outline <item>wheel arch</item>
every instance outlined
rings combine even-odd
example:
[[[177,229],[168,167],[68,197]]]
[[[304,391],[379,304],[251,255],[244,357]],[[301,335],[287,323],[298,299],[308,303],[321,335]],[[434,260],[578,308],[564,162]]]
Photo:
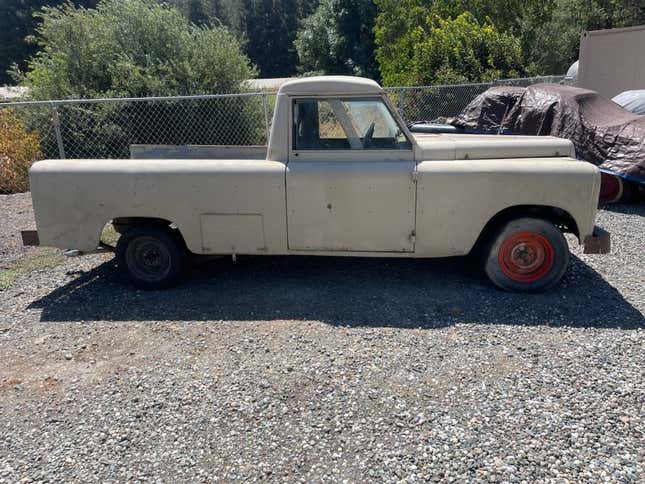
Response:
[[[567,211],[557,207],[545,205],[514,205],[501,210],[490,218],[483,228],[471,252],[478,252],[501,227],[512,220],[526,217],[542,219],[550,222],[564,233],[572,233],[580,240],[580,233],[578,224],[573,216]]]
[[[184,237],[180,228],[173,221],[158,217],[126,216],[128,217],[118,217],[114,218],[110,221],[117,233],[122,234],[130,228],[133,227],[157,227],[166,229],[180,240],[184,247],[187,247]]]

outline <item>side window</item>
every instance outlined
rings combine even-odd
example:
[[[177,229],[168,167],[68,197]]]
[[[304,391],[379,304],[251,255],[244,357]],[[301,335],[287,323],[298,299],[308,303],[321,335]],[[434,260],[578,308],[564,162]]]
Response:
[[[299,99],[293,103],[293,150],[410,150],[413,146],[405,136],[384,102],[378,98],[356,99]]]

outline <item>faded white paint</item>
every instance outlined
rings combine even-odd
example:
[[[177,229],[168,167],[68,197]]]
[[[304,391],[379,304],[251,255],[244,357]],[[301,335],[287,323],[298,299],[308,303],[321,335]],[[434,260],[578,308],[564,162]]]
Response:
[[[636,27],[584,32],[581,36],[579,69],[577,82],[578,86],[593,90],[610,99],[621,92],[628,90],[645,88],[645,25]]]
[[[462,255],[470,251],[487,222],[503,209],[521,205],[538,205],[559,208],[572,215],[579,229],[580,242],[593,231],[600,181],[597,167],[571,158],[572,144],[566,140],[544,137],[478,136],[442,134],[412,136],[376,82],[354,78],[332,77],[303,79],[286,83],[279,93],[266,159],[217,159],[49,160],[36,163],[29,173],[40,241],[44,245],[90,251],[97,246],[101,228],[112,219],[126,217],[154,217],[174,223],[181,232],[190,251],[199,254],[298,254],[419,257]],[[399,124],[401,132],[411,141],[411,149],[385,150],[338,149],[297,151],[293,149],[291,103],[300,97],[382,98]],[[220,147],[216,153],[228,153],[232,148]]]

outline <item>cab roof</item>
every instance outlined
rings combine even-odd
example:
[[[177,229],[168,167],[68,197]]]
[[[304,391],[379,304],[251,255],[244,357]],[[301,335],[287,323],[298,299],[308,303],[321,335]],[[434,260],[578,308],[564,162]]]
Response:
[[[289,81],[282,85],[278,94],[295,95],[332,95],[336,96],[341,95],[375,95],[382,94],[383,90],[379,84],[372,80],[360,77],[344,76],[316,76]]]

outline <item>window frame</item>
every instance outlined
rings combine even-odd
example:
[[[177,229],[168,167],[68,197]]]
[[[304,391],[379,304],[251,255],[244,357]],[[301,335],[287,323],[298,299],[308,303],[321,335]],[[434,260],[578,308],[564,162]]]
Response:
[[[290,97],[289,110],[289,161],[341,161],[341,159],[351,159],[351,161],[414,161],[415,142],[399,115],[394,110],[388,99],[381,95],[340,96],[326,95],[301,95]],[[328,100],[353,101],[377,101],[383,104],[406,140],[410,144],[410,148],[400,149],[387,148],[361,149],[342,148],[338,149],[295,149],[295,109],[296,101],[313,100],[318,102]]]

